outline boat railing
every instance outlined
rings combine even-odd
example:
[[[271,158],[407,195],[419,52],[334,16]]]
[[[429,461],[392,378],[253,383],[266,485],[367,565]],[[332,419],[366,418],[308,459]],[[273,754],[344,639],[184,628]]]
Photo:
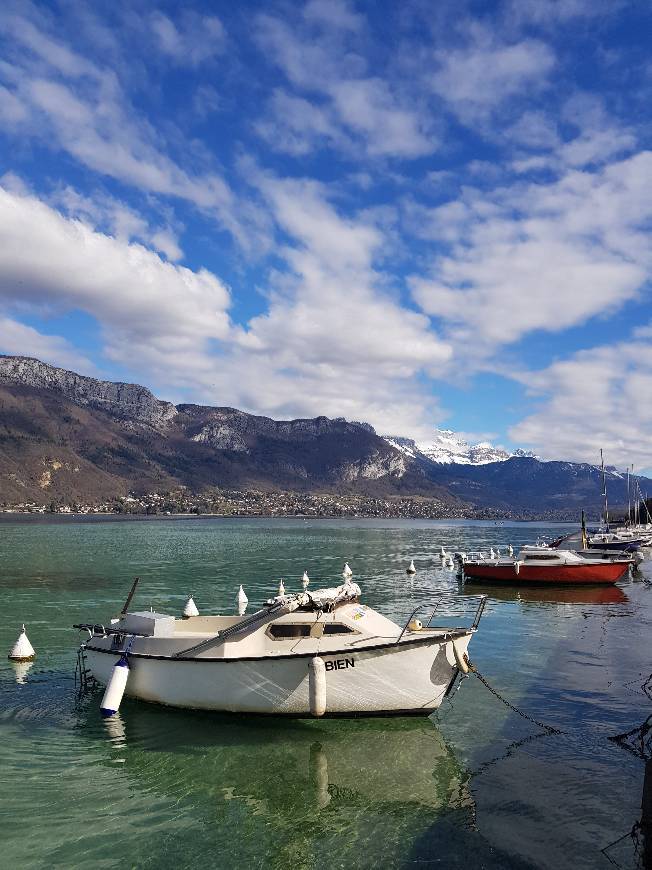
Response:
[[[396,642],[398,644],[401,640],[408,629],[410,624],[421,611],[431,609],[430,615],[427,621],[423,625],[424,630],[432,627],[432,622],[439,609],[442,602],[451,603],[462,603],[465,605],[471,602],[477,602],[475,612],[472,623],[468,630],[475,632],[477,630],[485,608],[488,595],[469,596],[465,595],[463,596],[453,592],[443,592],[438,594],[435,601],[425,602],[418,605],[412,612],[405,623]],[[464,607],[464,614],[468,613],[468,608]]]

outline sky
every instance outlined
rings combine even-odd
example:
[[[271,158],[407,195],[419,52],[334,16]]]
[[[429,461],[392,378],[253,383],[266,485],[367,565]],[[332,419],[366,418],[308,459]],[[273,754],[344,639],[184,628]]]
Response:
[[[652,11],[647,3],[612,0],[555,0],[353,2],[326,0],[295,2],[42,2],[3,0],[0,12],[0,353],[25,355],[96,377],[142,383],[164,399],[234,407],[278,418],[324,415],[371,422],[378,432],[427,441],[434,427],[452,428],[474,439],[533,450],[542,458],[596,462],[602,447],[610,464],[652,469],[652,241],[652,58],[649,51]]]

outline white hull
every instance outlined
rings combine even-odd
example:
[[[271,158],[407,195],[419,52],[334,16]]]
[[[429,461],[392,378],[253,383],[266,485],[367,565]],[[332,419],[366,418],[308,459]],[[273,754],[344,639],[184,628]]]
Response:
[[[129,656],[130,672],[125,694],[131,697],[177,707],[252,714],[310,716],[309,683],[309,666],[313,655],[269,656],[245,659],[205,658],[179,659],[133,654]],[[438,708],[458,671],[452,641],[429,633],[415,641],[407,637],[396,644],[318,653],[326,665],[326,715],[372,715],[422,712],[426,714]],[[91,671],[100,683],[106,684],[120,652],[110,650],[110,639],[94,638],[86,645],[86,654]],[[471,632],[457,635],[455,642],[459,656],[465,654],[471,636]]]

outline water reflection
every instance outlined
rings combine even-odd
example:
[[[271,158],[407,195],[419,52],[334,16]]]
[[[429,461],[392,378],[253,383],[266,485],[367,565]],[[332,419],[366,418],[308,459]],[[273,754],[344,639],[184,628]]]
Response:
[[[25,662],[12,662],[10,663],[13,668],[15,676],[16,683],[23,686],[27,681],[27,675],[29,671],[33,666],[34,662],[33,661]]]
[[[597,586],[551,587],[541,585],[535,586],[503,586],[495,584],[480,584],[475,582],[462,588],[462,594],[467,595],[485,594],[496,600],[503,601],[518,601],[538,603],[580,604],[603,605],[622,604],[627,603],[629,599],[623,590],[615,585]]]
[[[241,824],[275,831],[273,850],[263,861],[264,866],[319,866],[317,842],[336,838],[331,846],[349,866],[372,866],[367,853],[364,858],[348,853],[365,834],[382,825],[385,849],[406,843],[417,829],[425,829],[444,813],[461,812],[463,825],[471,824],[474,802],[468,788],[468,776],[430,719],[338,720],[313,720],[251,719],[163,710],[140,703],[126,702],[122,719],[103,723],[108,741],[107,764],[124,761],[120,770],[140,793],[155,793],[182,805],[187,800],[223,838],[235,816]],[[90,708],[84,728],[88,737],[103,735],[94,719],[96,711]]]

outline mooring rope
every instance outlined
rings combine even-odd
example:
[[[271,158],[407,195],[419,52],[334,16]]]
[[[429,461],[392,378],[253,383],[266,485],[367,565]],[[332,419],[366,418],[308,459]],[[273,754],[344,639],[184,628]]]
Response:
[[[540,722],[524,711],[518,708],[499,693],[496,689],[491,686],[487,680],[465,654],[464,659],[469,669],[495,697],[516,714],[540,728],[549,734],[559,734],[563,733],[561,730]]]

